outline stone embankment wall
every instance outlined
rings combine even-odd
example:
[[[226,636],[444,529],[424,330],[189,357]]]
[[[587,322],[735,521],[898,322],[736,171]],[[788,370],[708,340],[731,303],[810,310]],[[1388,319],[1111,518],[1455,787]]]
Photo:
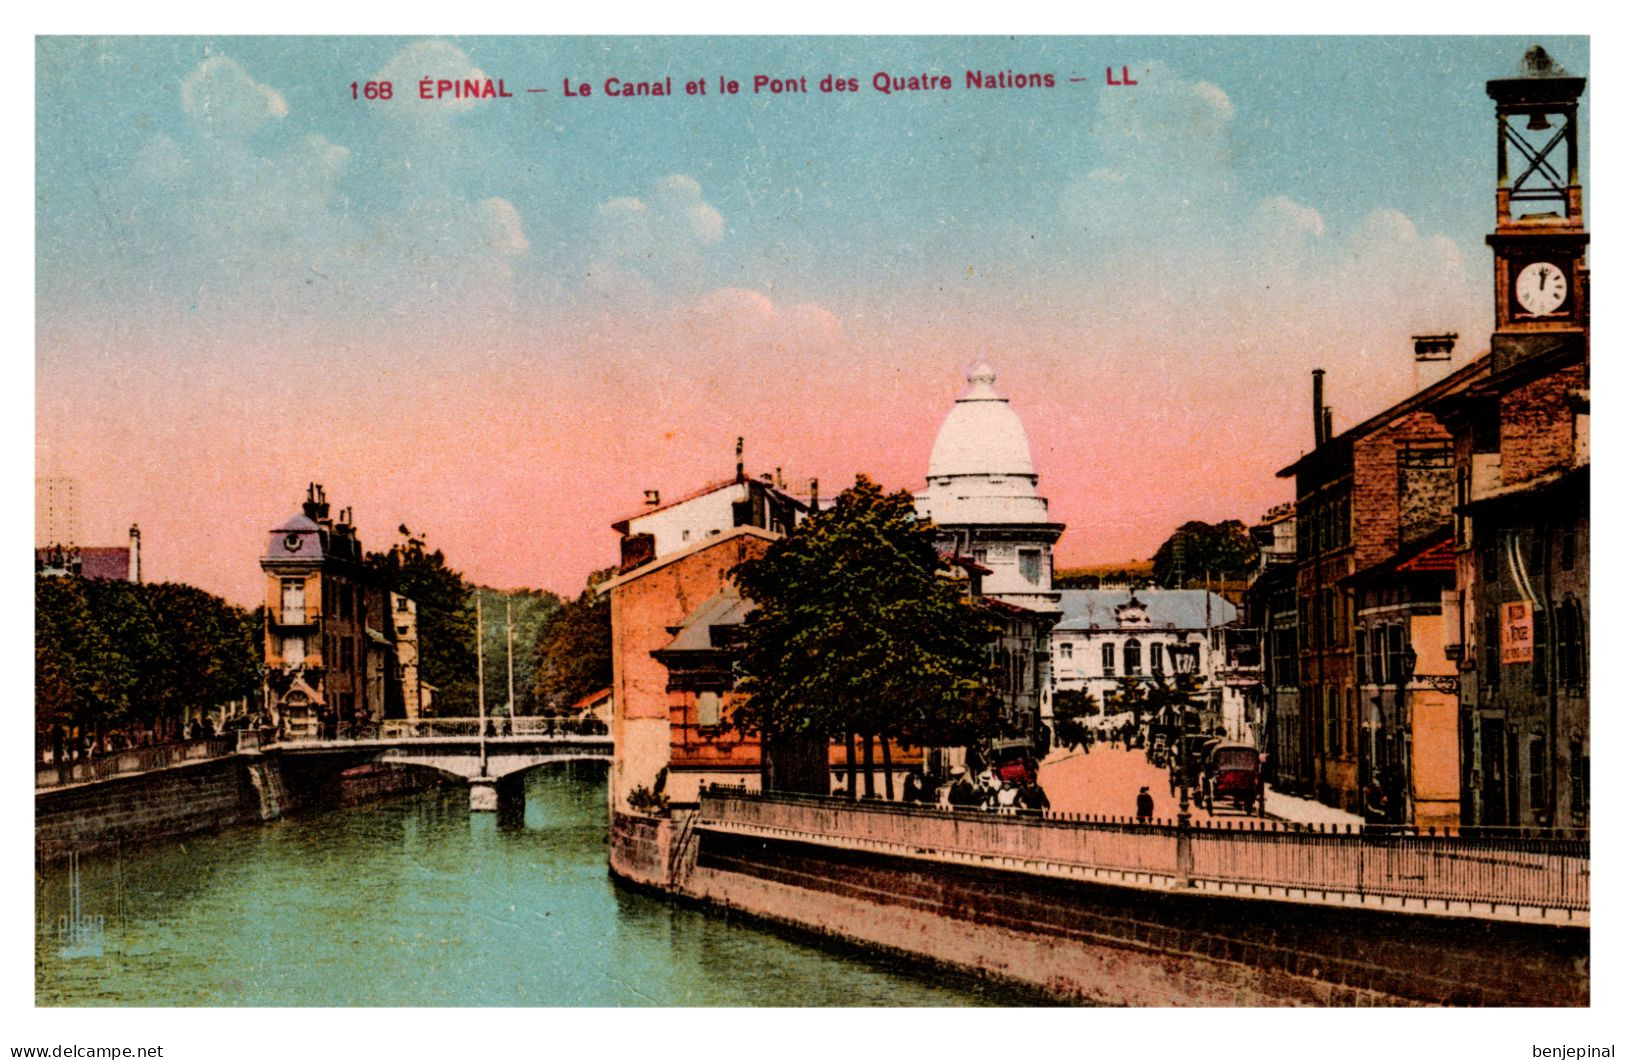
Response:
[[[894,854],[707,830],[702,823],[693,838],[674,841],[671,821],[616,815],[612,822],[611,869],[616,875],[715,907],[880,951],[965,970],[1070,1002],[1141,1006],[1396,1005],[1410,1004],[1575,1006],[1589,1004],[1589,932],[1586,928],[1390,911],[1072,880]]]
[[[243,755],[239,754],[36,793],[36,860],[41,866],[62,861],[71,853],[93,856],[125,845],[180,838],[239,825],[255,824],[300,812],[334,807],[425,789],[441,782],[437,775],[427,770],[379,767],[342,770],[334,767],[339,763],[292,765],[276,755]]]

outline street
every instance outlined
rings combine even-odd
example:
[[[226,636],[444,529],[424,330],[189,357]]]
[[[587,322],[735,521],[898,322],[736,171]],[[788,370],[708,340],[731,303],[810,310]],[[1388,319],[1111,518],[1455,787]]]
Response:
[[[1169,796],[1167,770],[1154,767],[1149,762],[1143,749],[1129,750],[1098,742],[1088,753],[1056,747],[1040,766],[1039,782],[1050,799],[1052,812],[1134,817],[1137,795],[1141,786],[1149,787],[1154,802],[1154,819],[1174,820],[1178,811],[1178,795]],[[1193,792],[1191,811],[1193,820],[1208,820],[1209,814],[1197,806]],[[1234,817],[1240,815],[1221,809],[1220,817]]]

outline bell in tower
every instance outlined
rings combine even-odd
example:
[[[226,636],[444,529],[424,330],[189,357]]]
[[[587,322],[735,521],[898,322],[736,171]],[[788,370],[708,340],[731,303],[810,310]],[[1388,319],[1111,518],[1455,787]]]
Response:
[[[1491,343],[1499,366],[1512,364],[1571,340],[1585,326],[1587,283],[1585,248],[1589,239],[1584,223],[1580,167],[1578,107],[1587,79],[1571,75],[1537,44],[1526,52],[1516,77],[1488,81],[1486,88],[1496,107],[1497,129],[1496,226],[1487,239],[1495,255],[1496,333]]]

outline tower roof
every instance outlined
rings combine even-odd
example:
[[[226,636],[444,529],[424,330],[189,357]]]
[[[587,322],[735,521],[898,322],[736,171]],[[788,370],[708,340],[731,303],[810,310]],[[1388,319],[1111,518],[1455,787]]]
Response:
[[[1022,423],[1005,398],[995,389],[996,375],[984,359],[972,367],[967,375],[968,389],[958,398],[939,430],[930,456],[928,479],[957,476],[1035,476],[1028,439]]]

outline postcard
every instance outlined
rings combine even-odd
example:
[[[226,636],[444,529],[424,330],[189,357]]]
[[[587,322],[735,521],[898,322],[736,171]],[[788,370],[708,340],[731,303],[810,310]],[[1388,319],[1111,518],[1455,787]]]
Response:
[[[1558,1010],[1590,1006],[1590,39],[1583,37],[42,37],[36,40],[35,1007],[411,1010],[383,1035],[402,1056],[446,1048],[444,1008],[1508,1006]],[[162,1023],[79,1035],[64,1022],[34,1055],[165,1055]],[[1613,1048],[1557,1034],[1540,1047]]]

